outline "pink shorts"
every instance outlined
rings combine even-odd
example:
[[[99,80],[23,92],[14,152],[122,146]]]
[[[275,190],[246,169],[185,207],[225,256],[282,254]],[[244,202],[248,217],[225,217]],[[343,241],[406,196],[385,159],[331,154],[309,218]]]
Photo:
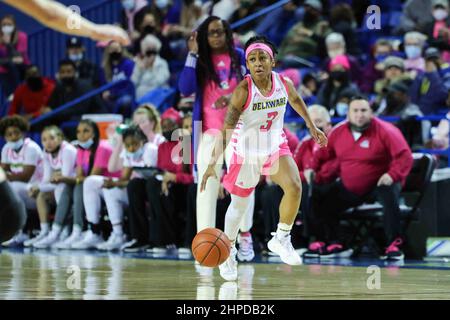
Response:
[[[276,152],[272,153],[270,156],[266,156],[253,159],[251,163],[249,163],[242,157],[235,152],[232,155],[228,165],[228,169],[223,179],[223,187],[230,193],[242,197],[246,197],[251,194],[259,182],[261,175],[269,175],[274,163],[282,156],[292,156],[292,154],[287,144],[288,143],[283,143]]]

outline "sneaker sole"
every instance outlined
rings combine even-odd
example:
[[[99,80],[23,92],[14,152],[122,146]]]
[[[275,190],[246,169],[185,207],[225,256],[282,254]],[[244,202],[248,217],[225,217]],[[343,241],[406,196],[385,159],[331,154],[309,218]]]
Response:
[[[276,250],[274,250],[274,246],[273,242],[269,241],[267,245],[268,249],[272,252],[278,255],[283,263],[290,265],[301,265],[301,259],[299,256],[300,260],[299,262],[291,263],[284,260],[283,259],[279,253],[278,254]],[[298,254],[295,252],[294,250],[295,254]]]

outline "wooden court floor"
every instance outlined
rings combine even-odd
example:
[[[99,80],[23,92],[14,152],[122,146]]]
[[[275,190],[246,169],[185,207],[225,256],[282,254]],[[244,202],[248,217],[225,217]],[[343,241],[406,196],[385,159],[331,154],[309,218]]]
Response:
[[[0,299],[86,299],[90,300],[119,299],[162,299],[173,300],[246,299],[375,299],[450,299],[450,263],[407,262],[400,264],[385,265],[376,260],[372,261],[334,261],[320,264],[314,262],[294,267],[279,263],[276,257],[273,262],[266,259],[259,259],[257,263],[239,264],[239,278],[237,282],[223,282],[217,269],[211,269],[195,266],[192,260],[171,259],[170,257],[132,256],[66,251],[20,251],[2,250],[0,254]]]

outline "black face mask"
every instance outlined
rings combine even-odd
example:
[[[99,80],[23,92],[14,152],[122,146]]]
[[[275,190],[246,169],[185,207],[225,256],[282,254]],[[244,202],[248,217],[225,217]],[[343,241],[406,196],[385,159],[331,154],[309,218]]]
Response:
[[[386,97],[386,111],[389,113],[394,112],[398,109],[404,105],[404,103],[402,99],[400,99],[393,94],[388,94]]]
[[[371,123],[370,121],[369,123],[361,127],[355,125],[351,123],[350,122],[350,127],[352,131],[356,131],[357,132],[362,133],[368,129],[370,127]]]
[[[122,56],[122,53],[120,52],[113,52],[111,53],[110,54],[110,60],[113,61],[117,62],[121,60]]]
[[[62,84],[66,86],[73,86],[75,82],[75,77],[66,77],[61,79]]]
[[[164,138],[168,141],[171,141],[172,140],[172,136],[173,132],[177,129],[172,129],[174,130],[163,131],[162,134]]]
[[[154,26],[148,25],[144,27],[143,30],[143,34],[154,34],[157,32],[155,32],[156,30]]]
[[[310,26],[315,23],[318,19],[317,15],[313,13],[310,11],[305,11],[305,13],[303,19],[303,24],[306,26]]]
[[[43,87],[43,82],[42,78],[37,76],[35,76],[27,78],[26,82],[31,91],[40,91]]]
[[[341,83],[345,83],[349,81],[349,76],[347,72],[345,71],[333,71],[331,72],[330,73],[330,78],[333,80],[335,80]]]

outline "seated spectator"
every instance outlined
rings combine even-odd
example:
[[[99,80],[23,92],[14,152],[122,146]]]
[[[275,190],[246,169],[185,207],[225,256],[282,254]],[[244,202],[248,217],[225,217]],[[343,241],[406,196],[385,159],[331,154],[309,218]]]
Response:
[[[159,56],[159,51],[161,48],[161,42],[154,35],[148,35],[141,41],[141,53],[136,58],[136,64],[131,78],[136,88],[136,99],[140,98],[152,90],[159,88],[167,87],[170,74],[167,62]]]
[[[347,53],[346,44],[344,37],[339,33],[333,32],[328,35],[325,40],[326,50],[328,57],[324,61],[322,69],[327,70],[329,69],[329,65],[332,59],[333,59],[337,56],[345,56],[349,63],[350,67],[350,79],[358,85],[364,81],[362,74],[360,65],[357,59],[353,56]]]
[[[317,95],[319,87],[318,79],[316,75],[313,73],[308,73],[302,78],[302,82],[300,86],[297,90],[300,95],[308,106],[315,103],[317,99]]]
[[[422,55],[427,37],[424,34],[414,31],[404,34],[404,51],[406,55],[405,65],[405,69],[408,71],[412,70],[417,71],[425,71],[425,61]]]
[[[429,46],[438,48],[442,53],[442,59],[447,62],[450,62],[450,29],[449,4],[447,0],[432,0],[432,7],[431,12],[433,16],[433,20],[426,24],[424,28],[424,33],[428,38],[428,44]]]
[[[49,99],[55,87],[55,82],[48,78],[42,76],[37,66],[33,65],[27,67],[25,73],[25,82],[18,87],[14,93],[13,99],[9,108],[8,115],[20,114],[28,120],[37,117],[43,113],[44,109],[48,104]]]
[[[196,29],[201,21],[199,20],[202,16],[202,8],[198,1],[182,1],[180,17],[179,23],[169,23],[164,27],[163,34],[172,40],[179,39],[186,39],[191,35],[192,31]]]
[[[305,12],[303,20],[295,24],[289,31],[283,40],[279,49],[279,54],[278,59],[281,60],[287,56],[292,55],[308,59],[311,57],[318,56],[320,51],[319,48],[324,38],[330,31],[328,24],[322,17],[322,5],[320,1],[316,0],[309,0],[304,2]]]
[[[383,63],[388,56],[393,52],[393,47],[389,40],[383,39],[379,39],[375,44],[373,50],[373,56],[366,66],[362,69],[364,81],[361,82],[360,87],[361,91],[365,93],[372,93],[374,90],[374,86],[375,82],[383,77],[384,66]]]
[[[59,64],[58,78],[59,80],[48,101],[48,107],[43,109],[43,113],[48,113],[67,103],[79,98],[80,97],[94,89],[90,83],[78,79],[76,71],[76,66],[74,62],[70,60],[61,60]],[[45,122],[59,125],[65,121],[80,121],[82,114],[95,113],[105,113],[104,104],[98,96],[93,97],[83,101],[72,107],[57,113],[52,119]],[[72,139],[76,136],[73,128],[64,128],[64,135],[70,139]]]
[[[82,43],[81,39],[76,37],[72,37],[67,40],[66,45],[66,58],[74,62],[75,64],[79,79],[89,82],[92,86],[94,88],[98,87],[100,83],[100,78],[99,80],[100,72],[100,68],[95,64],[88,60],[85,54],[85,48]]]
[[[333,110],[332,115],[336,114],[335,113],[336,107],[338,100],[339,95],[343,90],[348,89],[352,89],[357,92],[357,87],[351,82],[350,77],[350,64],[348,58],[344,55],[338,55],[333,58],[330,62],[328,67],[329,73],[329,77],[319,90],[317,97],[317,103],[323,105],[329,110]]]
[[[239,4],[241,4],[236,9],[228,20],[230,24],[237,22],[246,17],[258,11],[262,8],[261,4],[256,0],[241,0]],[[249,32],[253,32],[260,19],[253,19],[247,23],[240,26],[234,29],[233,31],[238,34],[243,35]]]
[[[346,46],[346,51],[351,55],[356,56],[360,55],[361,51],[357,40],[356,29],[357,25],[352,7],[346,3],[340,3],[335,5],[331,8],[330,15],[330,27],[334,32],[342,34],[345,40]]]
[[[343,90],[338,94],[337,98],[337,102],[334,109],[331,109],[330,112],[334,117],[346,117],[348,112],[349,103],[350,103],[352,97],[357,95],[360,93],[354,88],[350,87]]]
[[[419,72],[411,85],[410,92],[411,101],[419,106],[423,114],[428,115],[437,113],[445,104],[447,96],[447,89],[445,86],[444,80],[441,76],[440,71],[441,65],[439,65],[434,57],[426,58],[425,72]]]
[[[121,14],[121,25],[123,29],[127,31],[131,39],[134,40],[138,38],[139,34],[136,26],[138,23],[140,18],[149,7],[148,0],[121,0],[122,7]]]
[[[399,25],[394,30],[395,34],[403,34],[410,31],[418,30],[422,30],[427,24],[433,20],[432,11],[432,5],[431,1],[425,0],[409,0],[403,5],[402,12]]]
[[[111,41],[105,49],[102,62],[101,85],[121,80],[127,80],[129,81],[117,85],[108,90],[103,92],[102,97],[113,113],[121,113],[126,117],[130,116],[131,108],[134,104],[134,99],[135,91],[134,86],[131,81],[131,78],[135,64],[133,58],[121,44],[115,41]]]
[[[144,14],[143,14],[141,19],[139,19],[136,29],[139,33],[139,35],[133,42],[132,49],[132,53],[137,56],[141,51],[141,41],[148,35],[154,35],[159,39],[161,43],[160,56],[167,61],[172,61],[174,54],[170,46],[169,39],[161,33],[161,18],[158,12],[154,10],[145,10]]]
[[[72,185],[75,183],[77,149],[68,142],[64,141],[64,137],[61,129],[56,126],[48,126],[42,132],[41,139],[44,150],[43,161],[43,175],[41,180],[30,188],[29,192],[36,200],[40,223],[40,231],[37,236],[24,242],[25,247],[32,246],[36,248],[47,248],[54,243],[66,223],[67,213],[68,208],[73,204],[70,201],[66,202],[64,197],[61,197],[67,185]],[[50,229],[50,224],[49,217],[51,213],[51,207],[55,207],[56,203],[55,217]]]
[[[313,255],[323,257],[348,257],[352,255],[353,249],[347,249],[341,238],[338,214],[350,207],[357,206],[366,201],[377,200],[383,204],[384,230],[388,245],[381,257],[385,259],[401,260],[404,256],[402,249],[405,240],[400,225],[401,220],[399,205],[400,191],[411,168],[413,160],[411,151],[400,131],[396,127],[373,116],[369,103],[363,97],[357,97],[350,102],[348,120],[335,127],[328,135],[328,146],[318,151],[317,155],[313,161],[312,169],[317,170],[323,162],[336,158],[339,164],[340,179],[330,185],[327,191],[319,194],[313,194],[313,205],[314,219],[317,225],[317,242],[312,244],[306,256]]]
[[[404,60],[401,58],[393,56],[389,56],[381,63],[384,71],[384,77],[381,79],[375,82],[374,90],[377,95],[374,102],[372,107],[376,112],[377,115],[383,112],[386,106],[385,95],[387,87],[395,82],[400,81],[407,83],[407,84],[412,82],[412,78],[410,74],[405,71],[405,67]]]
[[[396,116],[402,118],[396,124],[410,146],[421,145],[425,140],[425,136],[422,132],[422,127],[423,123],[415,121],[415,117],[423,115],[418,106],[410,101],[410,90],[408,86],[402,82],[395,82],[386,88],[386,107],[380,115],[387,116]]]
[[[5,171],[7,180],[9,181],[12,189],[24,203],[27,210],[36,210],[36,202],[34,198],[30,197],[28,191],[30,187],[41,179],[42,175],[42,151],[38,144],[25,136],[29,130],[29,122],[22,117],[16,115],[3,118],[0,122],[0,135],[6,140],[6,144],[2,147],[0,165]],[[2,244],[4,246],[12,246],[21,245],[24,241],[28,240],[28,236],[20,230],[13,238]]]
[[[432,134],[432,139],[425,144],[428,148],[444,150],[448,148],[449,148],[449,121],[446,119],[444,119],[439,122],[438,127],[432,128],[431,132]],[[447,118],[450,118],[450,112],[448,113],[447,114]]]
[[[23,32],[18,30],[14,16],[10,15],[7,15],[1,18],[0,23],[0,82],[4,96],[10,96],[23,79],[24,69],[30,62],[28,56],[28,42],[27,35]]]
[[[430,47],[426,49],[424,56],[426,62],[433,62],[436,67],[444,86],[448,91],[450,88],[450,64],[446,62],[443,60],[440,52],[437,48],[431,47]]]

